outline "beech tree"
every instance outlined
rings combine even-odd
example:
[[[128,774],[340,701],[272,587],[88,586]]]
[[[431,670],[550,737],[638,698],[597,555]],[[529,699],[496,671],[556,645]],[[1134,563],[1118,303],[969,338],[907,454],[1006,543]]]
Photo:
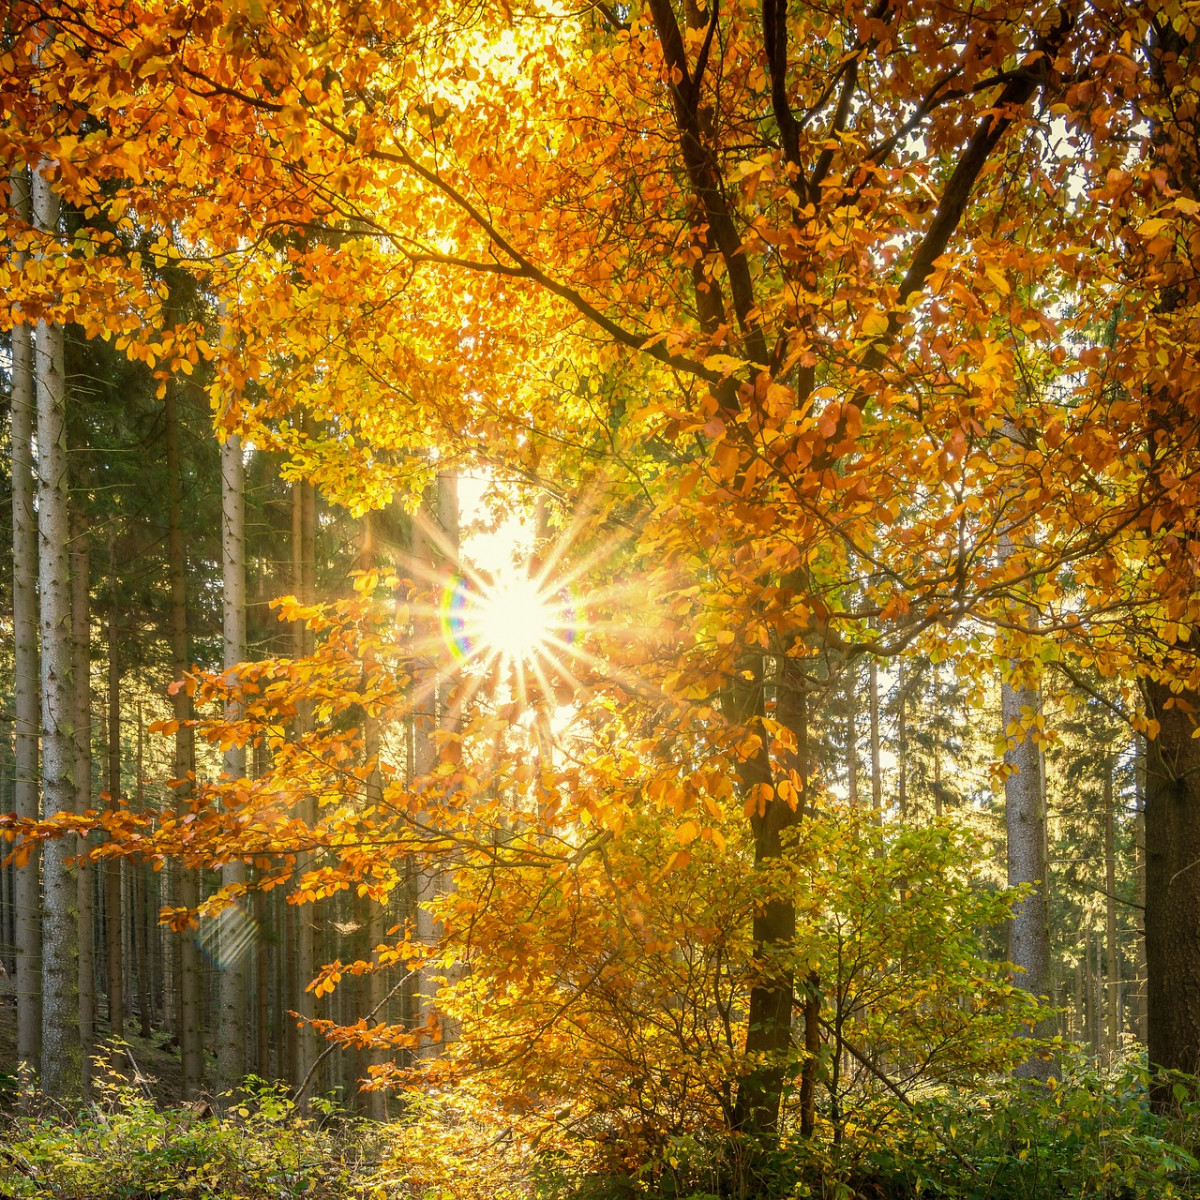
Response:
[[[306,575],[312,484],[358,512],[422,491],[460,464],[475,463],[560,497],[571,539],[634,574],[651,638],[601,589],[600,641],[571,687],[618,713],[623,731],[676,730],[687,753],[624,754],[628,775],[674,827],[680,866],[693,843],[718,844],[729,809],[748,824],[752,912],[745,1036],[726,1119],[738,1132],[771,1140],[800,1041],[801,1128],[812,1128],[811,1087],[827,998],[820,977],[794,956],[798,901],[789,866],[820,794],[810,742],[836,675],[826,664],[935,648],[978,678],[1006,661],[1012,698],[1034,690],[1055,657],[1145,677],[1155,716],[1134,718],[1182,756],[1168,695],[1193,686],[1185,645],[1192,603],[1186,520],[1191,443],[1175,434],[1191,366],[1166,367],[1188,307],[1152,306],[1181,284],[1161,265],[1190,243],[1186,122],[1171,104],[1195,33],[1183,9],[1159,21],[1125,5],[991,3],[964,13],[935,3],[818,6],[739,3],[513,11],[448,1],[412,11],[364,5],[315,23],[305,4],[246,10],[39,6],[11,53],[14,90],[0,144],[12,164],[41,162],[58,191],[122,228],[151,230],[136,254],[99,235],[87,248],[60,244],[44,222],[37,249],[58,254],[52,279],[5,264],[18,303],[60,308],[155,371],[164,393],[206,360],[226,431],[288,454],[298,482],[296,621],[323,628]],[[303,831],[278,843],[301,900],[329,899],[348,870],[304,857],[332,836],[311,801],[346,733],[316,721],[315,673],[366,671],[353,702],[371,708],[373,671],[438,689],[420,655],[354,663],[300,630],[292,663],[259,668],[292,688],[292,734],[269,744]],[[471,791],[456,729],[442,729],[436,759],[411,757],[407,803],[436,817],[397,841],[415,861],[446,861]],[[589,784],[569,775],[541,800],[617,837],[635,801],[598,765]],[[228,333],[213,345],[200,322],[177,319],[142,259],[194,273],[222,304]],[[1148,554],[1172,583],[1162,605],[1134,577]],[[194,847],[169,826],[156,846],[199,866]],[[1147,802],[1147,846],[1187,843],[1158,824]],[[296,938],[298,975],[318,972],[304,927]],[[1130,146],[1150,148],[1171,167],[1129,167]],[[185,924],[202,900],[186,883],[172,917]],[[1182,927],[1192,927],[1189,904],[1154,884]],[[1149,618],[1151,633],[1108,618],[1117,609]],[[425,953],[409,942],[394,951],[426,970]],[[205,698],[226,701],[230,684],[203,682]],[[234,853],[217,823],[209,848]],[[1154,1049],[1168,1067],[1186,1051]]]

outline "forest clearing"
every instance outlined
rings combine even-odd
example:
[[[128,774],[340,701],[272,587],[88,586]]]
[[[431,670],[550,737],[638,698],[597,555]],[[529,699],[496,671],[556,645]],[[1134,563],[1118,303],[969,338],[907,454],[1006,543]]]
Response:
[[[629,0],[8,0],[0,27],[0,354],[7,460],[0,598],[0,1198],[483,1200],[1200,1198],[1200,0]]]

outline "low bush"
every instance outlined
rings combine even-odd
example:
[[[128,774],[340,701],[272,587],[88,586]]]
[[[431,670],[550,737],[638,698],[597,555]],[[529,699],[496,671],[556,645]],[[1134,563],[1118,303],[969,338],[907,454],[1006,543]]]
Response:
[[[206,1107],[161,1109],[139,1091],[120,1081],[101,1084],[95,1101],[73,1113],[35,1098],[0,1128],[0,1197],[10,1200],[266,1200],[376,1200],[390,1194],[376,1185],[372,1162],[377,1160],[377,1126],[338,1117],[320,1104],[311,1116],[301,1115],[282,1089],[253,1080],[242,1101],[217,1114]]]

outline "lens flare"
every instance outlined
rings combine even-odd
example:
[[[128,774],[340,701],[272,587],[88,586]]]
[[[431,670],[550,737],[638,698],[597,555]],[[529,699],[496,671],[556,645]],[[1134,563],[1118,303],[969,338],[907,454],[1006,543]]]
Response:
[[[231,967],[243,959],[251,949],[256,939],[258,929],[256,921],[237,903],[223,909],[215,916],[201,918],[197,939],[202,951],[220,969]]]
[[[474,583],[459,575],[444,588],[440,608],[440,624],[446,646],[460,663],[475,658],[506,660],[517,664],[528,663],[574,643],[577,622],[574,602],[567,588],[553,590],[536,578],[515,570],[490,582],[481,580]]]

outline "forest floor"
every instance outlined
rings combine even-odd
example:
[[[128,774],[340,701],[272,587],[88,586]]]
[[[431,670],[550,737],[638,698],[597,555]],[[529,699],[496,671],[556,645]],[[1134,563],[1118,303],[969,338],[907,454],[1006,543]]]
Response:
[[[137,1087],[158,1104],[166,1106],[178,1103],[182,1080],[180,1063],[176,1044],[165,1031],[152,1029],[148,1037],[139,1036],[136,1019],[126,1022],[124,1051],[110,1059],[109,1071]],[[15,1077],[17,1064],[16,1033],[16,999],[13,979],[0,973],[0,1104],[4,1101],[6,1077]],[[102,1042],[109,1037],[109,1028],[102,1011],[96,1027],[96,1036]]]

